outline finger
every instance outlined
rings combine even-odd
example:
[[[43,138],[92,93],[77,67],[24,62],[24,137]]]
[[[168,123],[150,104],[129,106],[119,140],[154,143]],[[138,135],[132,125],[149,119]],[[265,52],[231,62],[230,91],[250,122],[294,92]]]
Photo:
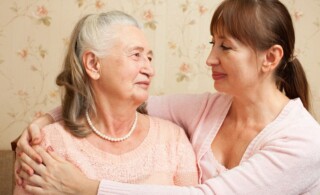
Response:
[[[49,165],[55,163],[54,161],[55,161],[45,149],[39,146],[34,146],[34,149],[41,157],[42,158],[45,165]],[[48,147],[52,149],[50,150],[53,150],[51,146]]]
[[[29,193],[35,195],[46,195],[47,193],[48,192],[44,192],[44,190],[40,187],[30,185],[26,184],[28,185],[25,185],[24,189]]]
[[[30,147],[29,141],[31,141],[31,139],[29,135],[29,129],[28,129],[24,131],[21,136],[17,143],[17,148],[22,151],[26,153],[29,156],[36,161],[40,163],[42,163],[42,160],[40,156],[35,152],[31,146]]]
[[[28,173],[23,170],[21,170],[18,174],[20,178],[21,178],[26,181],[28,181],[30,176]]]
[[[45,182],[42,177],[36,174],[32,175],[33,176],[27,175],[29,174],[23,171],[22,171],[18,174],[21,175],[21,178],[22,176],[25,182],[26,180],[25,184],[42,187],[43,185],[44,187]]]
[[[41,147],[34,147],[35,151],[42,157],[45,164],[47,164],[51,162],[53,160],[60,161],[58,162],[63,162],[66,160],[60,156],[56,153],[55,153],[53,148],[50,146],[45,150]]]
[[[21,157],[23,154],[26,155],[22,152],[17,152],[16,156],[15,165],[15,170],[18,171],[23,170],[31,175],[34,173],[33,169],[21,159]]]
[[[19,171],[15,171],[14,173],[15,181],[16,185],[21,186],[23,182],[23,177],[22,179],[19,175],[19,173],[20,169]]]
[[[24,162],[22,161],[20,162],[21,166],[21,170],[28,173],[29,175],[33,175],[34,174],[34,170],[27,164]]]
[[[48,114],[46,114],[42,116],[33,121],[30,125],[29,129],[29,133],[31,137],[31,142],[33,145],[37,145],[42,142],[42,137],[40,129],[47,125],[48,125],[54,122],[53,118]]]
[[[21,185],[22,183],[22,178],[19,177],[18,173],[21,169],[21,162],[19,157],[18,159],[18,154],[20,154],[21,153],[17,147],[16,150],[16,159],[14,163],[14,174],[15,180],[17,185]]]
[[[61,162],[67,161],[55,152],[54,151],[52,147],[50,145],[47,149],[48,154],[55,160]]]
[[[41,132],[39,126],[36,124],[32,123],[31,125],[30,123],[29,129],[29,133],[31,137],[31,141],[32,145],[39,145],[41,142],[42,141],[41,136]]]
[[[44,170],[45,168],[43,164],[40,164],[36,162],[27,155],[24,153],[22,153],[21,156],[21,165],[24,166],[24,164],[25,164],[31,167],[31,169],[33,169],[36,173],[40,174],[40,175],[44,173]]]

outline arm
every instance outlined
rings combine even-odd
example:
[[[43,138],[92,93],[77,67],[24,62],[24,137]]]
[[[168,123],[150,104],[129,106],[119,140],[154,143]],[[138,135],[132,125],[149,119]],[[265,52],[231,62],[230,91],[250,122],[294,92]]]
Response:
[[[194,187],[177,187],[142,185],[123,184],[105,180],[101,181],[98,194],[111,194],[120,192],[124,194],[173,194],[177,195],[188,194],[216,194],[220,195],[227,194],[245,194],[249,195],[260,194],[264,195],[277,194],[287,194],[291,195],[302,194],[309,192],[319,184],[320,174],[320,155],[318,149],[320,146],[319,141],[316,141],[320,135],[316,132],[313,132],[317,139],[311,138],[307,138],[303,136],[292,136],[272,137],[271,141],[266,143],[261,149],[257,149],[256,153],[247,160],[244,160],[240,165],[225,172],[214,178],[208,180],[202,184]]]
[[[151,96],[148,100],[147,104],[147,108],[149,115],[154,116],[165,119],[171,121],[184,129],[190,137],[195,127],[194,119],[199,117],[202,113],[199,112],[204,109],[205,105],[206,105],[210,95],[208,92],[203,94],[181,94],[177,95],[157,96]],[[185,113],[193,113],[187,115]]]

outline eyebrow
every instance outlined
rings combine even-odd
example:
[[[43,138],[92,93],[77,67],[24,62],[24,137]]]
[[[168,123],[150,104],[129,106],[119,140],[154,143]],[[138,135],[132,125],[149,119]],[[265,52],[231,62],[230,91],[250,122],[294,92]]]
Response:
[[[212,39],[216,38],[214,37],[221,39],[227,39],[225,35],[220,35],[216,36],[212,35]]]
[[[144,51],[144,48],[139,46],[133,46],[135,47],[131,47],[130,46],[129,51],[131,51],[135,50]],[[150,50],[146,53],[149,55],[153,56],[153,52],[154,51]]]

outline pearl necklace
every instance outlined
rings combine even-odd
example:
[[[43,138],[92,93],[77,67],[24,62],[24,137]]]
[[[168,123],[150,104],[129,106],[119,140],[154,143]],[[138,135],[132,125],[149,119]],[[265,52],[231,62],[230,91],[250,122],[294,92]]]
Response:
[[[100,137],[111,142],[120,142],[125,140],[129,138],[133,132],[135,130],[138,118],[138,115],[136,111],[135,113],[135,118],[132,127],[131,126],[129,133],[124,136],[120,138],[118,138],[110,137],[102,133],[94,127],[90,118],[89,117],[88,111],[86,111],[86,118],[88,123],[90,127],[93,131],[95,133]]]

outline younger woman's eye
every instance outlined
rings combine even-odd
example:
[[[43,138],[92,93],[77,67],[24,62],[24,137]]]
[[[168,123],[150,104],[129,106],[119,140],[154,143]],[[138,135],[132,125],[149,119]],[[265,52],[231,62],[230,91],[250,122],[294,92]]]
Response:
[[[232,48],[230,47],[228,47],[222,44],[221,47],[223,50],[228,50]]]
[[[214,41],[210,41],[209,44],[215,45],[215,42]]]

